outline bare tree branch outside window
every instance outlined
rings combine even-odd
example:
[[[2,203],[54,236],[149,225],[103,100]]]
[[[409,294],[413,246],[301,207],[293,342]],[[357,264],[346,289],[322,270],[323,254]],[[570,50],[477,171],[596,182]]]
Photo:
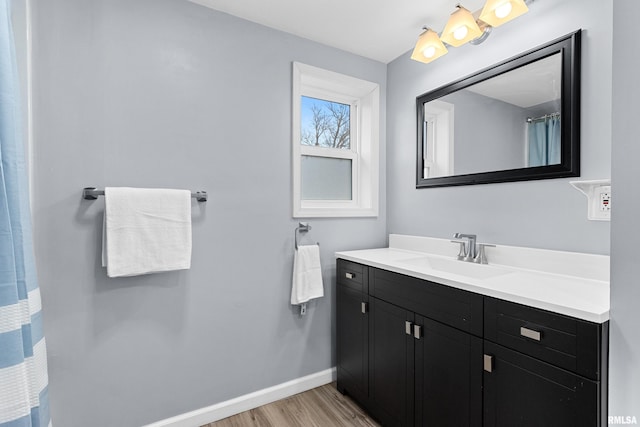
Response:
[[[303,96],[301,106],[302,109],[301,114],[302,121],[301,125],[301,144],[305,145],[325,147],[329,148],[350,149],[350,105],[323,100]]]

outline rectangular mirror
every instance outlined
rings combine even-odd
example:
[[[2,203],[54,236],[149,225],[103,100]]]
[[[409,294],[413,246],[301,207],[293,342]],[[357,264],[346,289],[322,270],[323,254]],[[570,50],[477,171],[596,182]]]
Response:
[[[440,88],[417,97],[417,188],[502,182],[579,176],[580,41],[580,30],[567,36]]]

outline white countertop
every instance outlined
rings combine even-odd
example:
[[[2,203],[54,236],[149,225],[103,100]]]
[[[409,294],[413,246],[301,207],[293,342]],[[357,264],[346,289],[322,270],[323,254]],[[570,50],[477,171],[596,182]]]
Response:
[[[479,265],[456,260],[457,247],[448,240],[409,236],[391,235],[389,248],[337,252],[335,257],[406,275],[435,282],[484,295],[514,302],[601,324],[609,319],[609,305],[608,256],[503,246],[487,249],[488,265]]]

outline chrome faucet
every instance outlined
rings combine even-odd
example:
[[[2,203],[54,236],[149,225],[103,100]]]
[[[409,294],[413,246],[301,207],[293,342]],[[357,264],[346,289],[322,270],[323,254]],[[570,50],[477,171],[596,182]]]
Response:
[[[460,250],[457,259],[459,260],[481,264],[488,264],[485,252],[485,247],[495,247],[495,245],[482,243],[476,244],[477,236],[473,234],[454,233],[453,238],[459,240],[452,240],[451,242],[460,244]]]
[[[476,243],[477,236],[474,234],[469,234],[455,233],[453,237],[455,239],[466,239],[467,241],[462,243],[466,244],[465,245],[464,254],[463,260],[468,261],[473,261],[476,257],[477,254]]]

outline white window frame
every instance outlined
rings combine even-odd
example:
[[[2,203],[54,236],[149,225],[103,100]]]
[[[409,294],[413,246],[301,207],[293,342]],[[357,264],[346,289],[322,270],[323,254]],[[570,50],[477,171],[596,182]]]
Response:
[[[379,187],[379,107],[380,90],[378,84],[304,64],[293,62],[292,130],[293,218],[312,217],[370,217],[378,215]],[[301,144],[301,96],[305,96],[350,105],[350,150],[323,147],[307,146]],[[302,185],[301,164],[302,156],[314,156],[331,158],[348,159],[352,161],[352,200],[302,200],[301,189]]]

